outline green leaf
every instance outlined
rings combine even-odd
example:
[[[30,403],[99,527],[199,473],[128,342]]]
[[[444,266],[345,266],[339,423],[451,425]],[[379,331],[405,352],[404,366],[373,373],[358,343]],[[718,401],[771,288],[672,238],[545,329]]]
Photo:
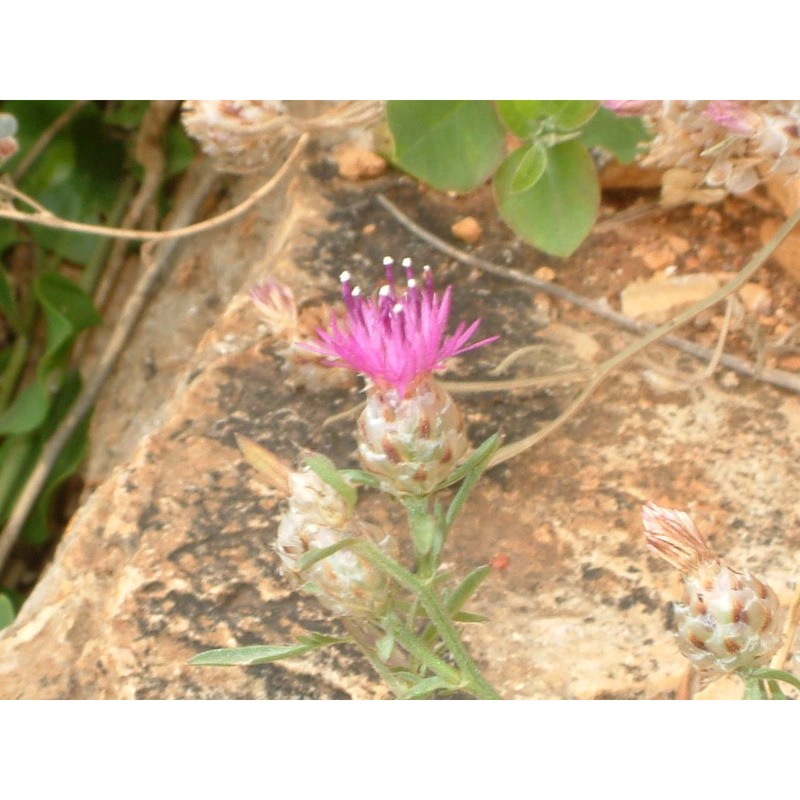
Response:
[[[40,427],[46,418],[50,407],[50,396],[38,381],[33,381],[18,394],[10,405],[0,416],[0,435],[7,434],[23,434],[34,430]]]
[[[633,161],[640,150],[640,146],[653,137],[647,131],[641,119],[637,117],[622,117],[605,108],[601,107],[581,132],[580,139],[587,147],[602,147],[611,152],[620,163],[629,163]]]
[[[95,309],[89,296],[74,282],[54,271],[41,273],[34,281],[34,292],[42,307],[46,325],[46,351],[41,358],[36,371],[41,381],[50,372],[65,361],[76,336],[80,331],[102,322],[102,318]]]
[[[774,680],[767,681],[772,696],[771,699],[776,700],[785,700],[789,699],[783,692],[780,688],[778,682]]]
[[[0,629],[7,627],[14,621],[16,614],[11,600],[4,594],[0,593]]]
[[[391,656],[395,645],[395,641],[394,636],[390,633],[386,633],[385,635],[378,639],[375,646],[378,657],[382,662],[386,663]]]
[[[335,490],[343,499],[351,509],[355,508],[357,500],[357,491],[341,474],[330,459],[323,455],[319,454],[315,454],[304,458],[304,463],[318,475],[321,479]]]
[[[449,532],[453,525],[457,516],[480,477],[486,469],[500,442],[500,434],[494,434],[481,445],[470,457],[464,466],[468,467],[463,480],[445,515],[445,530]]]
[[[544,129],[570,131],[578,128],[589,120],[594,114],[599,106],[598,101],[554,100],[512,100],[497,102],[498,111],[503,121],[512,132],[520,138],[527,139]]]
[[[467,191],[480,185],[492,174],[502,158],[505,141],[505,132],[490,101],[443,100],[439,101],[389,101],[386,106],[387,120],[394,142],[394,161],[398,166],[437,189]]]
[[[88,448],[88,433],[91,415],[87,414],[65,443],[54,462],[46,482],[23,527],[21,534],[22,539],[30,544],[40,544],[49,537],[49,518],[54,496],[58,488],[72,475],[78,470],[86,455]],[[81,385],[80,375],[75,371],[66,375],[62,387],[55,398],[47,421],[42,430],[42,439],[51,435],[68,411],[80,391]]]
[[[746,681],[751,679],[766,680],[775,680],[784,682],[789,684],[795,688],[800,690],[800,678],[790,673],[783,670],[778,670],[767,668],[752,669],[742,675]]]
[[[299,572],[307,571],[310,567],[340,550],[350,546],[358,541],[356,538],[348,538],[341,541],[323,548],[315,548],[302,555],[297,562],[297,568]]]
[[[0,521],[5,521],[9,515],[13,502],[34,465],[39,453],[40,447],[32,434],[8,435],[0,446]]]
[[[306,644],[295,644],[291,645],[253,646],[205,651],[190,659],[189,664],[198,666],[247,666],[268,663],[287,658],[300,656],[315,648]]]
[[[407,700],[422,699],[429,697],[439,690],[448,689],[452,691],[453,686],[439,676],[434,676],[419,681],[416,685],[403,694],[403,699]]]
[[[454,622],[469,623],[474,623],[478,624],[486,622],[490,619],[483,615],[460,611],[453,614],[452,618]]]
[[[17,329],[19,325],[19,320],[16,300],[4,267],[0,264],[0,311],[12,328]]]
[[[511,191],[514,195],[531,189],[542,176],[546,167],[547,159],[547,151],[542,145],[535,143],[525,148],[525,152],[520,161],[511,182]]]
[[[363,485],[375,488],[380,487],[380,480],[375,476],[362,470],[356,469],[343,469],[338,471],[344,480],[352,484]]]
[[[600,190],[593,160],[585,146],[578,141],[568,141],[556,145],[549,150],[546,168],[540,180],[529,190],[514,194],[511,189],[511,183],[524,153],[517,150],[510,154],[500,166],[494,180],[494,188],[500,213],[516,233],[544,252],[561,257],[569,256],[587,236],[595,222],[600,200]]]
[[[460,611],[490,572],[490,567],[486,564],[470,572],[460,583],[448,598],[446,605],[451,614]]]

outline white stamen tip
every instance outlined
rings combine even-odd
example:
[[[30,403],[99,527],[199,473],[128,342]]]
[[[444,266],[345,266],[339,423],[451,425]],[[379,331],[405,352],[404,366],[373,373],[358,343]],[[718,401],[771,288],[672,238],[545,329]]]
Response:
[[[351,274],[347,271],[343,271],[340,275],[340,281],[343,283],[348,282],[351,278]]]
[[[412,264],[412,259],[408,257],[407,257],[403,259],[401,263],[403,267],[410,267]]]
[[[355,297],[360,296],[361,292],[361,290],[360,286],[357,286],[352,289],[351,296]]]
[[[388,285],[383,285],[379,290],[379,296],[381,297],[385,297],[390,295],[391,293],[391,287]]]
[[[402,312],[404,306],[400,303],[396,303],[393,307],[392,309],[393,313],[398,313]]]
[[[410,289],[414,289],[417,285],[417,280],[412,278],[407,281],[407,287]]]
[[[393,264],[394,264],[394,258],[388,256],[383,258],[383,265],[385,266],[389,266]]]
[[[423,272],[427,273],[432,271],[430,265],[425,265],[423,268]]]

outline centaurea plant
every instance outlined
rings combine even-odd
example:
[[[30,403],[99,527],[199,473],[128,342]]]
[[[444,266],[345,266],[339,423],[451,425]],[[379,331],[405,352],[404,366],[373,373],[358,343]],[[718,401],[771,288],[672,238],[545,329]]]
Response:
[[[323,455],[307,458],[303,469],[295,471],[258,444],[240,436],[239,445],[245,457],[287,501],[287,510],[279,526],[276,547],[284,572],[296,588],[314,595],[342,621],[347,636],[307,635],[290,645],[273,645],[209,651],[194,658],[191,663],[209,665],[252,665],[300,655],[321,646],[355,643],[398,697],[415,698],[461,693],[485,699],[499,698],[464,648],[455,624],[484,620],[461,610],[490,570],[482,565],[456,584],[440,568],[442,551],[457,515],[500,442],[496,434],[472,452],[459,407],[435,377],[449,359],[494,341],[495,337],[472,341],[481,321],[460,324],[447,336],[452,288],[439,295],[434,289],[430,268],[425,266],[421,283],[414,274],[409,258],[402,261],[406,286],[398,287],[393,259],[384,259],[386,281],[374,297],[365,296],[346,271],[340,276],[347,315],[343,321],[333,313],[326,329],[317,330],[317,340],[301,345],[330,367],[346,366],[365,377],[367,400],[355,430],[362,470],[339,470]],[[416,561],[410,570],[398,560],[399,546],[393,535],[358,517],[357,486],[373,487],[406,508]],[[441,491],[456,486],[451,502],[445,503]]]

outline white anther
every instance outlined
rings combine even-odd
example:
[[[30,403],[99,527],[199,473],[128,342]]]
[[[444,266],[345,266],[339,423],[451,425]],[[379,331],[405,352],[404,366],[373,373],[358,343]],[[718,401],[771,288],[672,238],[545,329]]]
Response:
[[[417,283],[416,279],[412,278],[407,281],[407,285],[408,289],[412,289],[416,287]]]
[[[385,266],[389,266],[393,264],[394,264],[394,260],[392,257],[386,256],[383,260],[383,265]]]
[[[392,307],[392,312],[396,314],[400,313],[403,309],[403,305],[401,303],[397,303]]]
[[[408,257],[407,257],[403,259],[401,263],[403,267],[410,267],[412,264],[412,259]]]
[[[351,277],[351,274],[347,271],[343,271],[340,275],[340,281],[343,283],[350,281]]]
[[[391,293],[391,287],[388,285],[383,285],[379,290],[379,297],[388,297]]]
[[[361,290],[360,286],[357,286],[353,288],[351,292],[351,296],[355,297],[360,296],[361,292]]]

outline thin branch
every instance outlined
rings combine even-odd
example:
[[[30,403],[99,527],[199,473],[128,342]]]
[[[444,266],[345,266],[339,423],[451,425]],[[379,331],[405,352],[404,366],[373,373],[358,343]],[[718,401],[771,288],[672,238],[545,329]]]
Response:
[[[449,244],[415,223],[382,194],[378,194],[376,198],[379,204],[411,232],[441,252],[463,263],[474,266],[491,275],[526,285],[544,293],[567,301],[600,317],[611,321],[623,329],[638,334],[643,334],[657,330],[655,326],[632,319],[566,288],[533,277],[517,270],[506,268],[465,252]],[[796,392],[800,393],[800,375],[774,368],[759,369],[758,365],[741,358],[723,353],[718,362],[725,367],[741,374]],[[661,336],[661,342],[707,362],[714,356],[711,349],[672,335]]]
[[[53,121],[43,132],[27,152],[11,175],[13,182],[18,183],[30,167],[49,144],[59,131],[68,125],[81,109],[89,102],[82,100],[74,103]]]
[[[668,322],[654,329],[600,365],[595,375],[579,395],[560,416],[528,437],[500,448],[489,465],[494,466],[522,453],[564,425],[578,412],[609,375],[653,343],[666,338],[671,331],[680,327],[708,308],[716,304],[741,288],[764,263],[800,220],[800,210],[790,217],[737,275],[709,296],[695,303]]]
[[[63,220],[45,209],[37,214],[20,212],[15,209],[0,208],[0,218],[10,219],[26,223],[58,229],[136,241],[160,242],[180,239],[215,228],[241,215],[273,190],[275,183],[279,183],[303,151],[309,139],[309,134],[304,133],[299,138],[292,151],[278,172],[268,181],[237,206],[213,218],[175,230],[157,231],[146,231],[100,226]],[[32,199],[21,193],[9,191],[7,187],[0,183],[0,192],[19,195],[24,202],[36,205]]]

